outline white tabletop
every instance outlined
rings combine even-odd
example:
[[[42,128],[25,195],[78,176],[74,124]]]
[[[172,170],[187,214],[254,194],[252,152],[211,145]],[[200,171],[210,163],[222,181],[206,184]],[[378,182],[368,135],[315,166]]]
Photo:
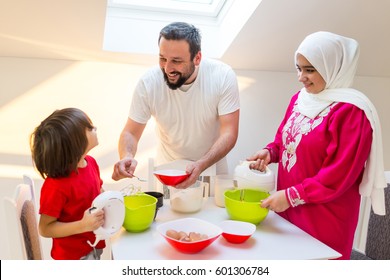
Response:
[[[307,259],[328,259],[340,257],[339,253],[317,240],[283,218],[271,211],[263,222],[258,225],[256,230],[249,240],[241,244],[233,244],[228,242],[221,236],[208,247],[199,253],[193,254],[187,254],[176,251],[156,230],[157,225],[171,220],[188,217],[192,217],[206,220],[217,225],[221,222],[229,219],[228,215],[225,208],[216,207],[213,197],[209,199],[200,212],[189,214],[184,214],[175,212],[170,209],[169,200],[164,200],[164,206],[159,210],[155,221],[148,230],[140,233],[131,233],[126,231],[123,227],[116,235],[111,238],[112,251],[114,259],[119,260],[135,259],[138,260],[203,260],[212,259],[217,260],[226,259],[231,260],[238,259],[243,260],[248,259],[287,260],[296,259],[300,260]]]

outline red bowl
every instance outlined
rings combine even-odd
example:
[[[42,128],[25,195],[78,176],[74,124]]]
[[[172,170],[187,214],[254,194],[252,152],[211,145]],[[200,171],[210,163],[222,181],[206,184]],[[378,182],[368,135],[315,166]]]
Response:
[[[154,174],[161,183],[168,186],[175,186],[180,183],[187,179],[190,175],[185,172],[186,171],[180,170],[172,169],[169,169],[165,170],[160,170],[154,171]]]
[[[199,252],[203,250],[213,243],[221,234],[222,232],[221,228],[213,224],[203,220],[195,218],[184,218],[167,222],[158,226],[157,230],[173,248],[180,252],[190,254],[194,254]],[[171,237],[166,234],[168,230],[182,231],[188,234],[191,232],[194,232],[202,234],[206,234],[209,238],[202,240],[198,241],[188,242],[178,240]]]
[[[237,244],[242,243],[249,239],[255,231],[256,230],[256,226],[254,224],[247,222],[231,220],[228,220],[221,223],[220,226],[222,230],[222,235],[228,242]]]

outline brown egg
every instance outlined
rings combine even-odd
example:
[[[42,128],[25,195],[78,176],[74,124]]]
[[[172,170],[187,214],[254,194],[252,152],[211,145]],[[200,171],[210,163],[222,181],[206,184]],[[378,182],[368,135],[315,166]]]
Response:
[[[189,237],[191,241],[192,242],[193,242],[201,240],[201,234],[196,232],[191,232],[189,233]]]
[[[171,229],[166,231],[166,235],[171,238],[174,239],[184,242],[194,242],[206,239],[208,239],[208,236],[204,234],[202,234],[195,232],[190,232],[188,235],[186,232],[182,231],[177,232],[176,230]]]
[[[192,242],[192,240],[186,235],[187,236],[183,236],[183,237],[179,239],[179,241],[186,242]]]
[[[181,230],[178,234],[179,236],[178,240],[182,240],[184,238],[188,237],[187,233],[186,233],[182,231]]]
[[[208,235],[204,234],[201,234],[201,239],[199,240],[205,240],[209,238]]]
[[[173,239],[178,240],[180,239],[180,237],[179,233],[175,230],[170,229],[172,230],[167,230],[166,233],[167,236]]]

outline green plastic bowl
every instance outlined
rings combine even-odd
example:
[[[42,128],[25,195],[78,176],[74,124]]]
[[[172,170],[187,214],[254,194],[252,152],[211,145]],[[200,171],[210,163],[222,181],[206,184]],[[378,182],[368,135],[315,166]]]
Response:
[[[239,189],[235,190],[229,190],[225,191],[225,208],[231,220],[235,220],[247,222],[257,225],[265,219],[268,214],[269,209],[260,207],[260,201],[268,197],[270,193],[257,190],[247,189]],[[243,193],[241,202],[241,195],[241,190]]]
[[[143,194],[136,194],[124,197],[125,212],[125,217],[124,221],[123,226],[127,231],[132,232],[140,232],[144,231],[150,227],[153,222],[155,214],[156,209],[157,199],[151,195]]]

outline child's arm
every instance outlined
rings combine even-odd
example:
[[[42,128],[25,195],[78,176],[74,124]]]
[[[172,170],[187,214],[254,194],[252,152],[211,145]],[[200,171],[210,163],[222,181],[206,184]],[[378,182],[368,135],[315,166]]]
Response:
[[[52,238],[59,238],[77,234],[85,232],[89,232],[94,230],[98,228],[103,225],[104,221],[104,210],[99,210],[90,214],[88,208],[84,213],[83,218],[78,221],[66,223],[57,221],[57,218],[42,214],[39,221],[39,232],[43,237]]]

